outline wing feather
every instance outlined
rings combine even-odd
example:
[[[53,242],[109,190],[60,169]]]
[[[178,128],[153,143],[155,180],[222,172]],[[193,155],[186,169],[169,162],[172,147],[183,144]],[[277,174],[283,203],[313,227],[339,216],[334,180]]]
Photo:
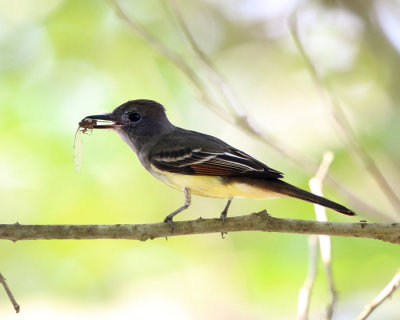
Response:
[[[222,152],[209,152],[205,151],[200,148],[190,148],[189,147],[159,152],[150,156],[150,160],[153,165],[160,170],[176,173],[195,175],[222,176],[230,177],[239,176],[267,178],[282,178],[283,174],[269,167],[241,151],[233,148],[228,151]]]

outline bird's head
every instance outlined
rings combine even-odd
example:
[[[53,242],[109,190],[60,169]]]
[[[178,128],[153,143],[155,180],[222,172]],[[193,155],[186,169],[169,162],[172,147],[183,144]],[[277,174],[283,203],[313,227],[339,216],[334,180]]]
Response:
[[[125,103],[116,108],[110,113],[88,116],[83,119],[82,122],[89,121],[93,121],[93,129],[119,129],[124,126],[135,127],[141,127],[153,124],[162,123],[166,120],[168,121],[165,113],[165,108],[159,103],[152,100],[139,99],[137,100],[132,100]]]
[[[165,108],[159,103],[153,100],[140,99],[128,101],[116,108],[110,113],[98,115],[92,115],[83,119],[80,124],[82,128],[87,124],[89,129],[113,129],[117,131],[126,142],[137,151],[146,141],[155,136],[172,128],[173,126],[166,117]]]

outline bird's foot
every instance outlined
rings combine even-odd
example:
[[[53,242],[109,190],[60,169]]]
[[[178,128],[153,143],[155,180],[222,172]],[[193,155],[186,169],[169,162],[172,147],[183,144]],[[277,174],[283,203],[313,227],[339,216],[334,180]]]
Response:
[[[168,223],[171,229],[171,233],[175,232],[174,231],[174,225],[172,217],[168,216],[164,219],[164,223]]]
[[[225,224],[227,217],[227,211],[224,210],[224,212],[223,210],[220,216],[220,220],[221,219],[223,225]]]
[[[222,220],[222,225],[224,225],[227,218],[227,210],[223,210],[220,216],[221,222]],[[225,239],[225,235],[228,233],[223,231],[222,230],[221,235],[222,239]]]

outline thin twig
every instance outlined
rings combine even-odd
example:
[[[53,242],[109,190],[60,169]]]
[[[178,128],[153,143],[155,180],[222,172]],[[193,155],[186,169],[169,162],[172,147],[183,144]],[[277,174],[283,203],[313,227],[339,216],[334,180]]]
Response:
[[[163,223],[128,225],[37,225],[5,224],[0,224],[0,239],[16,241],[20,240],[59,239],[127,239],[144,241],[151,239],[185,235],[203,234],[227,232],[254,231],[325,235],[375,239],[400,245],[400,223],[351,223],[327,222],[277,218],[271,217],[264,209],[263,211],[242,216],[230,217],[222,224],[220,218],[210,219],[202,219],[174,222],[174,229],[172,233],[169,224]],[[295,216],[296,212],[287,214]]]
[[[321,254],[323,262],[327,272],[330,285],[331,298],[331,302],[328,306],[327,310],[326,319],[331,319],[337,297],[331,270],[331,249],[330,236],[309,236],[309,254],[310,258],[309,263],[309,271],[304,284],[299,293],[297,319],[300,320],[304,320],[308,319],[308,314],[312,291],[317,273],[317,245],[319,240]],[[323,157],[322,161],[314,177],[309,181],[311,191],[316,194],[322,196],[322,184],[327,174],[330,165],[333,160],[333,152],[326,152]],[[324,207],[315,204],[315,210],[317,221],[327,221],[327,218]]]
[[[355,319],[356,320],[363,320],[367,319],[370,314],[387,299],[394,293],[394,291],[400,287],[400,270],[398,270],[394,277],[392,279],[384,289],[369,303],[365,306],[363,310]]]
[[[326,308],[326,312],[325,319],[329,320],[332,319],[333,314],[334,310],[337,300],[337,293],[333,277],[331,263],[331,241],[330,236],[320,235],[319,238],[320,250],[322,261],[326,271],[329,283],[329,287],[331,298],[330,302]],[[323,182],[326,176],[331,163],[332,163],[334,157],[333,153],[328,151],[324,154],[323,159],[319,168],[315,176],[311,179],[309,183],[311,191],[319,196],[323,196],[322,187]],[[328,221],[326,213],[325,207],[317,205],[314,205],[317,221]]]
[[[0,282],[3,286],[6,292],[8,297],[14,308],[17,314],[20,310],[20,306],[16,301],[11,291],[6,282],[6,280],[2,274],[0,272]]]
[[[333,95],[332,92],[326,89],[320,76],[311,59],[306,52],[303,46],[298,31],[296,12],[289,21],[291,33],[297,48],[302,56],[309,71],[315,86],[320,96],[324,106],[328,107],[339,128],[340,128],[351,150],[356,154],[372,177],[379,186],[397,213],[400,212],[400,200],[389,184],[384,176],[372,158],[359,142],[354,131],[351,126],[349,121],[337,100]]]
[[[114,8],[117,14],[130,28],[134,33],[138,35],[150,46],[168,59],[187,76],[191,83],[193,84],[199,99],[203,104],[221,118],[229,123],[234,124],[243,131],[256,138],[284,156],[287,159],[291,160],[294,164],[311,175],[316,170],[317,166],[309,159],[285,146],[280,140],[264,130],[261,132],[255,124],[250,121],[246,115],[237,114],[232,117],[231,113],[226,111],[209,93],[206,87],[192,67],[181,58],[178,53],[167,47],[160,41],[153,36],[139,23],[126,13],[117,0],[108,0]],[[393,220],[387,217],[378,210],[369,205],[349,190],[344,187],[340,183],[330,176],[327,182],[336,189],[338,193],[349,202],[351,206],[364,214],[382,218],[382,220],[391,221]],[[227,96],[234,97],[233,92],[228,85],[224,83],[224,90],[228,90]],[[211,61],[207,57],[206,60]],[[212,64],[208,64],[212,68]]]
[[[311,295],[317,273],[317,265],[318,257],[317,253],[318,245],[318,236],[314,235],[310,235],[308,238],[309,258],[308,269],[308,273],[304,283],[299,292],[298,304],[297,309],[297,320],[304,320],[308,319],[309,308],[311,297]]]

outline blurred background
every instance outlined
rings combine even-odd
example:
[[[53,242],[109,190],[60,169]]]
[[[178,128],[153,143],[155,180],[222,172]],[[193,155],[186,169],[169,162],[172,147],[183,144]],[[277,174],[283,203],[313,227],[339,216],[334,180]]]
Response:
[[[101,224],[158,222],[183,203],[183,195],[156,180],[143,169],[136,157],[114,132],[99,131],[83,136],[83,165],[80,173],[75,172],[73,162],[73,139],[79,121],[86,116],[110,111],[127,100],[145,98],[157,100],[166,106],[169,118],[176,125],[215,135],[285,174],[288,181],[306,189],[312,175],[268,146],[217,116],[199,101],[191,83],[169,60],[156,52],[118,17],[111,2],[83,0],[26,0],[10,1],[0,0],[0,195],[1,223],[46,224]],[[177,1],[180,11],[198,44],[225,77],[243,106],[242,111],[260,131],[272,134],[284,146],[318,164],[326,150],[332,150],[336,156],[329,172],[364,202],[381,212],[380,217],[366,211],[351,219],[328,210],[329,220],[351,222],[366,218],[370,221],[398,221],[400,212],[395,210],[359,160],[350,149],[314,85],[310,73],[289,32],[287,19],[297,11],[298,31],[304,46],[328,90],[341,104],[360,143],[376,161],[394,191],[399,195],[400,79],[400,1],[378,0],[372,1],[268,1],[254,0],[234,1]],[[0,319],[7,319],[232,319],[295,319],[299,290],[307,273],[308,253],[307,236],[298,235],[244,232],[228,234],[224,241],[219,234],[178,237],[142,242],[121,240],[0,242],[0,269],[21,305],[21,313],[16,315],[4,292],[0,287]],[[339,295],[334,319],[351,319],[386,285],[400,265],[400,250],[398,246],[373,240],[333,237],[333,271]],[[120,1],[127,14],[140,23],[154,36],[179,54],[208,85],[207,76],[198,65],[167,1]],[[313,205],[288,198],[265,201],[239,199],[233,202],[230,215],[240,215],[267,208],[271,215],[283,218],[314,219]],[[219,216],[226,201],[194,196],[191,208],[177,217],[183,220]],[[320,319],[329,296],[326,277],[320,264],[309,319]],[[396,294],[373,314],[369,319],[400,319],[400,294]],[[334,188],[326,187],[325,194],[334,200],[349,205]]]

